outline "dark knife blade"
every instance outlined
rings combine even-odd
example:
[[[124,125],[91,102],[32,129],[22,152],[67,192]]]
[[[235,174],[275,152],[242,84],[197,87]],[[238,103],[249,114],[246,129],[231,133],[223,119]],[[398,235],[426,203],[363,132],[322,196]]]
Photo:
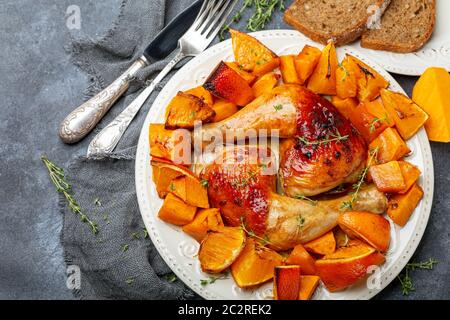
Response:
[[[149,61],[154,60],[160,60],[166,57],[176,49],[179,40],[193,24],[198,14],[203,3],[203,0],[198,0],[174,18],[153,40],[144,51],[144,55]]]

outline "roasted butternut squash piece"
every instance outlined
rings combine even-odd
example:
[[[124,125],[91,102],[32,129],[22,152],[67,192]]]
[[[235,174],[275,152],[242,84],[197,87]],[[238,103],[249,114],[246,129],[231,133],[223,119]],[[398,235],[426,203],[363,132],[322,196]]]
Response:
[[[201,208],[209,208],[209,204],[207,192],[207,187],[202,185],[202,184],[196,177],[192,176],[183,176],[175,179],[170,183],[168,187],[168,191],[173,193],[179,197],[188,204],[194,206]]]
[[[379,165],[371,166],[369,170],[370,175],[378,190],[382,192],[391,193],[396,193],[405,189],[406,185],[403,176],[399,163],[396,161],[392,161]]]
[[[413,136],[425,123],[428,119],[428,115],[417,105],[409,98],[402,94],[383,89],[381,92],[381,98],[386,109],[394,121],[398,131],[404,140],[407,140]]]
[[[216,99],[216,101],[212,107],[213,110],[215,111],[216,115],[213,120],[213,122],[218,122],[223,120],[231,116],[237,112],[238,108],[236,104],[222,99]]]
[[[286,261],[287,266],[288,265],[296,265],[300,266],[302,274],[307,275],[314,275],[316,274],[315,265],[315,260],[306,250],[303,246],[304,245],[298,245],[294,247],[294,248],[291,252]]]
[[[428,68],[421,76],[414,87],[412,97],[413,101],[421,107],[429,116],[425,126],[428,136],[431,141],[444,142],[450,142],[450,100],[448,97],[448,91],[450,87],[450,75],[446,69],[442,68]]]
[[[169,193],[166,197],[162,206],[158,214],[159,218],[164,221],[172,224],[181,226],[189,223],[193,221],[197,208],[193,206],[187,205],[184,201],[173,194]]]
[[[399,194],[392,197],[389,201],[388,208],[387,212],[389,216],[396,224],[400,226],[404,226],[410,218],[414,210],[417,206],[423,196],[423,190],[419,185],[415,184],[404,194]]]
[[[250,86],[254,83],[257,77],[251,73],[250,73],[246,71],[239,65],[235,62],[225,62],[226,65],[238,73],[243,79],[247,81]]]
[[[215,115],[215,113],[210,106],[203,102],[203,100],[193,95],[179,92],[172,100],[168,107],[167,116],[165,126],[168,129],[175,129],[180,128],[192,130],[196,121],[200,121],[204,123],[212,122]]]
[[[336,248],[336,243],[333,232],[331,231],[322,236],[309,242],[303,245],[306,250],[315,254],[324,255],[330,254],[334,252]]]
[[[150,153],[152,157],[160,158],[169,160],[178,164],[188,165],[191,164],[191,137],[189,131],[185,130],[170,130],[166,129],[164,124],[150,124],[149,131],[149,135]]]
[[[169,162],[162,159],[157,159],[155,158],[151,161],[153,172],[152,178],[155,184],[157,192],[160,198],[163,198],[167,195],[170,183],[175,179],[182,176],[189,175],[194,175],[191,171],[186,168]]]
[[[264,75],[257,80],[252,87],[255,97],[258,97],[265,93],[267,93],[271,91],[277,84],[281,76],[272,72],[271,72]]]
[[[350,98],[342,99],[337,96],[332,96],[332,100],[331,100],[333,104],[338,110],[345,118],[350,119],[350,116],[358,106],[358,101],[354,98]]]
[[[274,274],[274,286],[273,288],[274,300],[298,300],[300,292],[301,284],[301,276],[300,267],[292,265],[290,266],[279,266],[275,267]]]
[[[245,246],[246,240],[246,235],[242,228],[236,227],[222,227],[215,231],[210,231],[201,243],[198,256],[199,258],[201,267],[204,272],[215,273],[220,273],[230,266],[237,258],[241,253]]]
[[[342,62],[338,66],[336,73],[336,92],[338,97],[342,99],[353,98],[357,96],[358,91],[358,87],[357,76],[359,73],[355,74],[355,68],[353,68],[354,64],[347,55]]]
[[[294,56],[292,55],[288,55],[284,56],[280,56],[280,69],[282,74],[283,82],[286,84],[301,84],[301,83],[297,74],[296,67],[295,69]]]
[[[244,249],[240,255],[231,266],[231,273],[237,285],[241,288],[249,288],[266,282],[272,279],[274,275],[274,268],[277,266],[283,265],[283,257],[276,252],[272,250],[262,246],[254,241],[252,238],[248,238]]]
[[[305,45],[299,55],[295,57],[294,61],[298,77],[302,85],[306,82],[314,71],[318,63],[321,56],[321,52],[318,48],[307,45]]]
[[[375,118],[377,122],[381,122],[385,124],[390,127],[396,126],[394,121],[384,106],[382,101],[381,98],[376,98],[375,100],[371,101],[365,101],[364,104],[369,113],[373,115]]]
[[[368,144],[372,141],[388,127],[387,123],[371,114],[368,109],[365,102],[361,102],[349,115],[349,119],[363,137]]]
[[[204,239],[209,231],[217,231],[219,228],[224,226],[219,209],[212,208],[210,209],[203,209],[198,212],[197,213],[193,221],[182,227],[183,231],[195,239],[200,243]]]
[[[336,71],[338,66],[338,62],[335,48],[334,44],[331,40],[323,50],[321,56],[317,65],[315,69],[308,82],[307,88],[318,94],[331,95],[336,95]]]
[[[421,174],[421,170],[414,165],[406,161],[398,161],[405,183],[405,189],[402,190],[397,193],[403,194],[407,192],[415,183],[420,176]]]
[[[376,150],[376,155],[375,157],[376,163],[380,164],[400,159],[407,155],[411,151],[408,147],[397,131],[393,128],[387,128],[374,140],[370,144],[368,150],[372,152]]]
[[[199,98],[206,104],[210,106],[212,106],[214,102],[214,99],[211,93],[204,88],[203,86],[199,86],[199,87],[194,88],[187,91],[184,93],[189,94],[195,96]]]
[[[342,247],[346,247],[349,244],[350,240],[349,236],[340,228],[338,227],[333,230],[336,242],[336,249],[338,249]]]
[[[353,68],[350,64],[348,68],[352,69],[355,74],[357,79],[358,89],[358,96],[359,101],[370,101],[374,99],[380,95],[380,90],[389,86],[389,82],[385,79],[377,72],[372,68],[363,62],[351,55],[347,55],[350,61],[354,63]]]
[[[232,102],[239,106],[245,106],[255,98],[252,90],[248,83],[235,71],[229,67],[222,61],[207,80],[203,86],[207,90],[215,96]]]
[[[244,70],[251,72],[258,76],[276,69],[279,65],[279,61],[277,55],[252,36],[234,29],[230,29],[235,60]],[[267,64],[271,64],[271,65],[268,71]],[[276,65],[273,61],[277,61]],[[266,72],[261,73],[262,70]]]
[[[301,275],[300,287],[299,300],[310,300],[313,295],[315,292],[320,282],[320,278],[318,276],[310,275]]]

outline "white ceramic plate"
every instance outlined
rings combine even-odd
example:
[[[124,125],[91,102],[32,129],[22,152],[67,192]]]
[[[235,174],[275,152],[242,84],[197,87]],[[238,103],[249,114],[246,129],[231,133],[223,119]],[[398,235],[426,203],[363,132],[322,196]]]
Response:
[[[192,289],[206,299],[271,299],[272,287],[270,283],[253,290],[243,290],[237,287],[232,278],[219,280],[209,286],[200,286],[200,279],[207,279],[209,275],[201,272],[198,259],[196,256],[199,246],[197,242],[182,232],[180,228],[168,224],[158,219],[157,215],[162,203],[157,194],[151,177],[152,173],[150,164],[148,130],[150,123],[164,123],[164,113],[167,105],[179,90],[185,90],[202,84],[213,69],[222,60],[233,61],[231,41],[227,40],[213,47],[191,61],[175,74],[156,99],[142,129],[137,151],[135,176],[137,193],[141,214],[152,240],[162,257],[178,277]],[[381,267],[381,285],[377,288],[369,289],[365,282],[338,293],[330,293],[322,287],[317,290],[314,299],[369,299],[379,292],[395,278],[412,256],[423,235],[430,213],[433,195],[433,185],[434,181],[432,157],[428,140],[424,129],[407,142],[413,153],[407,160],[418,166],[423,173],[420,182],[424,190],[425,196],[404,228],[398,228],[392,222],[392,244],[387,256],[387,262]],[[255,32],[253,35],[279,54],[298,53],[304,45],[311,42],[297,32],[289,30]],[[387,72],[361,55],[352,48],[340,48],[337,53],[341,56],[347,51],[373,67],[390,82],[392,90],[403,92],[403,90]]]
[[[418,51],[413,53],[403,54],[367,49],[360,47],[360,40],[351,45],[351,46],[390,72],[407,75],[419,76],[429,67],[442,67],[450,71],[450,0],[437,0],[437,5],[436,26],[432,36],[428,43]]]

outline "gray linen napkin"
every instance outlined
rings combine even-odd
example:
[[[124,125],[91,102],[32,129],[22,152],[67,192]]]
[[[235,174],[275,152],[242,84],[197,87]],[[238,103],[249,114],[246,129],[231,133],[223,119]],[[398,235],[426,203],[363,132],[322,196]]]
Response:
[[[81,288],[75,292],[77,296],[87,299],[190,299],[199,298],[179,280],[171,282],[170,270],[159,255],[150,240],[143,238],[143,224],[139,211],[135,192],[134,175],[134,164],[135,148],[145,116],[158,92],[170,78],[169,75],[149,99],[129,128],[112,156],[102,159],[77,158],[68,168],[67,174],[73,186],[75,196],[82,208],[96,220],[99,225],[99,234],[94,236],[86,225],[80,222],[78,217],[68,210],[65,202],[61,199],[61,210],[64,216],[64,223],[61,239],[65,252],[67,265],[77,265],[81,271]],[[67,49],[71,55],[72,61],[91,77],[91,83],[86,92],[86,98],[92,96],[112,81],[132,63],[162,27],[179,12],[194,0],[123,0],[119,18],[104,38],[95,41],[91,40],[74,41]],[[148,76],[152,77],[167,64],[167,61],[155,61],[138,76],[135,83],[124,98],[119,101],[98,126],[97,131],[112,120],[121,110],[133,100],[137,93],[132,93]],[[276,10],[272,21],[266,25],[266,29],[286,28],[282,21],[282,13]],[[243,14],[241,22],[233,27],[245,30],[245,23],[249,15],[249,10]],[[242,1],[238,1],[236,9],[242,5]]]

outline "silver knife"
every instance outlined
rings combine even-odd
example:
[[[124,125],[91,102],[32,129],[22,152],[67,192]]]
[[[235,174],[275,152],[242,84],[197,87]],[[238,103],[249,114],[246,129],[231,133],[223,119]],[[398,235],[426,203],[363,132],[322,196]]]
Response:
[[[136,75],[138,71],[145,67],[153,60],[160,60],[166,57],[177,48],[178,39],[191,27],[198,14],[203,3],[203,0],[198,0],[172,20],[156,37],[147,47],[141,57],[136,61],[118,78],[110,85],[98,94],[71,112],[62,122],[59,129],[59,135],[63,142],[70,144],[76,143],[85,137],[98,123],[120,97],[128,90],[131,79]]]

